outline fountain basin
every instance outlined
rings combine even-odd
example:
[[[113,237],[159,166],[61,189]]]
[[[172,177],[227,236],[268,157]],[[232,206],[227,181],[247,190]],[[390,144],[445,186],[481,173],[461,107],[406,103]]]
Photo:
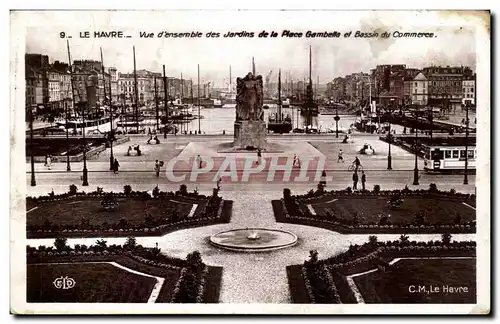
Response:
[[[243,252],[264,252],[276,250],[293,246],[297,243],[297,236],[290,232],[276,229],[254,228],[245,228],[243,229],[235,229],[221,232],[211,236],[210,239],[210,243],[214,246],[227,250]]]

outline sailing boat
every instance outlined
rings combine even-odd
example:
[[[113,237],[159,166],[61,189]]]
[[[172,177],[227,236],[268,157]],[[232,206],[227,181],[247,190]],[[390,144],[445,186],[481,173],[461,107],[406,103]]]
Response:
[[[289,113],[286,117],[282,110],[281,87],[281,70],[280,68],[278,78],[278,101],[277,112],[275,113],[270,112],[268,122],[268,130],[277,133],[289,133],[292,129],[292,120]]]
[[[310,45],[309,62],[309,82],[306,89],[306,97],[301,109],[301,114],[307,116],[308,116],[308,125],[312,125],[311,117],[319,115],[318,104],[314,102],[314,96],[311,71],[312,69],[312,51]]]

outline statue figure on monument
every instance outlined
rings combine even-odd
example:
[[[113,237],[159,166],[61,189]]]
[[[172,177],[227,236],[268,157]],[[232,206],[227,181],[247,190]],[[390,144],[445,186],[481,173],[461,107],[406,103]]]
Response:
[[[243,78],[237,78],[236,114],[236,121],[249,120],[254,121],[263,120],[263,84],[262,75],[255,76],[251,73],[249,73]]]

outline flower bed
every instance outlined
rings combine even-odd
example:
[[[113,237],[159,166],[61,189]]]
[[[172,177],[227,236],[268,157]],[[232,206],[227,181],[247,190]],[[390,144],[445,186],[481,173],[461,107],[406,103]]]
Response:
[[[392,267],[384,260],[391,260],[398,257],[476,257],[476,243],[472,241],[454,242],[433,241],[425,242],[409,242],[403,235],[401,240],[397,241],[382,242],[372,241],[359,246],[353,244],[345,253],[323,260],[317,260],[317,253],[312,250],[310,260],[304,262],[304,265],[287,266],[287,273],[289,277],[290,289],[293,303],[356,303],[353,291],[349,286],[346,276],[375,269],[381,269],[383,273],[388,268]],[[299,270],[301,275],[296,275]],[[326,275],[324,268],[328,270]],[[294,283],[292,284],[292,274]]]
[[[326,192],[310,192],[305,195],[293,196],[288,189],[284,189],[284,199],[272,201],[275,217],[278,222],[292,223],[320,227],[348,234],[354,233],[358,234],[425,233],[476,233],[475,210],[475,196],[452,191],[448,192],[439,191],[435,188],[412,191],[406,188],[402,190],[352,192],[349,188],[345,190]],[[401,204],[397,206],[392,205],[390,201],[394,199],[401,199]],[[316,214],[311,213],[310,206],[314,206]]]
[[[195,193],[181,192],[153,192],[153,198],[146,192],[125,191],[124,193],[106,193],[101,190],[89,193],[77,192],[75,187],[72,192],[59,195],[50,194],[45,196],[35,198],[27,197],[27,238],[51,238],[59,236],[70,237],[115,237],[138,236],[158,236],[184,228],[196,227],[229,222],[232,205],[230,201],[225,201],[216,194],[209,197]],[[197,207],[195,211],[191,216],[191,211],[195,203]],[[112,196],[113,203],[111,209],[111,200]]]
[[[211,303],[218,303],[222,269],[209,267],[202,262],[200,254],[196,252],[191,253],[186,260],[169,257],[160,253],[160,249],[137,246],[130,239],[124,246],[114,245],[108,246],[102,241],[98,241],[96,245],[88,246],[77,245],[73,248],[66,245],[60,245],[55,248],[42,246],[36,248],[27,246],[27,264],[74,263],[97,262],[116,262],[128,268],[155,276],[163,277],[165,281],[156,302]],[[196,292],[195,296],[191,299],[189,288]]]

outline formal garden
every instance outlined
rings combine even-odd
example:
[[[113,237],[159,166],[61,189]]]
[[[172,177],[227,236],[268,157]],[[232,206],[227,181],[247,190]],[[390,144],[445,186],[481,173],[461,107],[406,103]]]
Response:
[[[376,236],[370,236],[369,241],[362,245],[351,245],[346,252],[327,259],[320,260],[317,251],[310,251],[310,258],[300,265],[287,266],[287,274],[293,303],[316,303],[321,304],[344,303],[348,304],[359,303],[476,303],[476,243],[472,241],[455,242],[451,240],[451,234],[445,233],[440,241],[418,242],[409,240],[408,235],[402,235],[398,241],[379,242]]]
[[[449,191],[439,191],[435,184],[430,184],[429,190],[411,190],[406,187],[402,190],[382,191],[379,185],[375,185],[373,191],[353,191],[349,186],[346,190],[327,191],[319,184],[317,190],[311,190],[303,195],[292,195],[290,189],[284,188],[282,199],[272,201],[276,222],[299,224],[319,227],[347,234],[358,234],[443,233],[476,233],[476,204],[475,195],[459,193],[453,190]]]
[[[26,222],[28,238],[54,238],[59,236],[70,237],[110,237],[141,236],[159,236],[179,229],[223,223],[229,223],[231,214],[232,201],[223,200],[220,196],[216,188],[210,196],[201,195],[196,191],[188,193],[186,185],[181,185],[177,192],[162,192],[156,187],[151,191],[133,191],[130,185],[125,185],[123,192],[118,193],[110,192],[105,192],[100,188],[93,192],[79,192],[75,185],[71,185],[67,193],[56,195],[52,192],[48,196],[34,197],[28,197],[26,201],[27,217]]]
[[[148,302],[165,303],[218,303],[219,297],[222,268],[208,266],[203,263],[200,253],[195,251],[187,255],[186,259],[171,258],[161,253],[160,248],[146,248],[137,244],[134,237],[129,237],[123,245],[108,245],[105,240],[98,240],[94,245],[88,246],[76,244],[73,248],[66,244],[67,238],[55,238],[54,246],[27,247],[27,302],[71,302],[144,303]],[[72,278],[74,286],[65,290],[55,285],[55,278]],[[116,267],[112,263],[143,274],[132,273],[121,268]],[[157,295],[153,294],[156,286]],[[157,278],[163,279],[161,283]]]

